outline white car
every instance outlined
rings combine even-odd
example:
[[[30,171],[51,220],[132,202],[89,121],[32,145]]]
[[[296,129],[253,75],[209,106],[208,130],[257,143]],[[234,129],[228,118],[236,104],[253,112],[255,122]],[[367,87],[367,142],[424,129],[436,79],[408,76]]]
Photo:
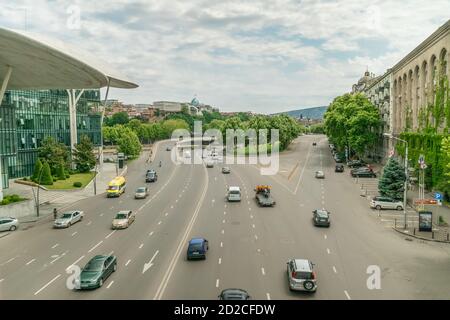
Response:
[[[77,222],[82,221],[82,220],[84,216],[84,212],[82,211],[71,211],[63,213],[59,218],[57,218],[54,222],[54,228],[67,228],[76,223]]]
[[[325,176],[323,171],[316,171],[315,176],[316,178],[320,179],[324,179],[325,177]]]
[[[19,224],[18,219],[11,217],[0,217],[0,231],[15,231],[19,226]]]
[[[241,192],[239,187],[237,186],[230,186],[228,190],[227,199],[229,202],[233,202],[235,201],[240,202],[241,200]]]
[[[386,209],[399,210],[399,211],[403,210],[403,203],[402,201],[398,201],[388,197],[376,196],[371,200],[370,207],[373,209],[381,210],[382,209]]]

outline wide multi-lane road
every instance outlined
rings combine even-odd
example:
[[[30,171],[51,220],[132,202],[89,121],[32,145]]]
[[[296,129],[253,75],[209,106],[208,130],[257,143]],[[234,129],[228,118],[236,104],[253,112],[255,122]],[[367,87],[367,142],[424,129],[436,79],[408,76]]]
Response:
[[[107,199],[104,194],[74,204],[70,209],[79,209],[85,212],[84,220],[67,229],[53,230],[50,222],[39,224],[25,231],[18,231],[0,239],[0,299],[216,299],[222,289],[236,287],[247,290],[254,299],[433,299],[450,297],[446,284],[450,281],[448,267],[450,250],[444,245],[405,241],[403,237],[380,224],[373,218],[366,199],[359,196],[358,189],[347,173],[334,173],[334,165],[325,136],[301,136],[280,157],[280,172],[274,176],[262,176],[257,165],[230,165],[232,174],[222,175],[220,164],[208,169],[203,165],[175,165],[170,160],[170,153],[164,150],[171,142],[161,142],[153,164],[162,161],[162,167],[146,163],[146,155],[128,164],[127,191],[121,198]],[[83,266],[93,255],[114,253],[118,260],[118,269],[100,289],[89,291],[75,291],[67,289],[66,282],[71,275],[65,271],[72,265]],[[314,262],[318,278],[318,290],[314,295],[290,292],[287,285],[286,261],[291,258],[305,258]],[[210,248],[205,261],[186,261],[187,240],[198,236],[208,239]],[[253,188],[258,184],[270,184],[277,203],[274,208],[260,208],[255,204]],[[117,212],[126,209],[134,210],[137,214],[136,222],[127,229],[114,231],[110,229],[112,219]],[[134,200],[134,189],[145,184],[144,177],[147,168],[157,169],[159,180],[149,185],[151,195],[145,200]],[[312,210],[323,207],[331,212],[331,228],[315,228],[311,222]],[[381,269],[381,289],[369,290],[367,283],[371,266]],[[227,186],[241,186],[243,200],[239,203],[228,203],[225,199]],[[316,170],[324,170],[326,179],[318,180],[313,177]],[[317,147],[312,146],[313,141],[319,142]]]

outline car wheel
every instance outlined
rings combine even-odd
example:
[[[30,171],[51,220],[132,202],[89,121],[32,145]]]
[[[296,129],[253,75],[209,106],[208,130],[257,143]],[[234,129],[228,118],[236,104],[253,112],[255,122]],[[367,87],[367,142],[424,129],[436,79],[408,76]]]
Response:
[[[403,207],[401,206],[397,206],[397,210],[399,211],[403,210]]]
[[[9,230],[12,231],[14,231],[18,228],[14,225],[12,226],[11,226]]]
[[[83,220],[83,216],[81,216],[80,219],[81,222]]]
[[[99,287],[102,287],[103,285],[103,281],[102,277],[99,281]]]
[[[117,264],[115,263],[113,267],[113,271],[114,273],[117,269]]]
[[[67,225],[67,229],[68,228],[71,226],[71,222],[70,221]]]
[[[310,291],[314,288],[314,283],[310,281],[305,281],[303,285],[305,286],[303,287],[307,290]]]
[[[375,208],[378,210],[381,210],[381,206],[379,205],[378,204]]]

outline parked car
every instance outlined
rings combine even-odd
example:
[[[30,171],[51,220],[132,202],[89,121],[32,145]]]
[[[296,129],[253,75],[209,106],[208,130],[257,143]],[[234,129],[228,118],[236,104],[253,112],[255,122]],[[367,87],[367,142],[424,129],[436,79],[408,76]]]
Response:
[[[324,179],[325,177],[324,172],[322,171],[316,171],[315,174],[315,178],[320,179]]]
[[[207,240],[203,238],[194,238],[189,241],[187,252],[187,260],[198,259],[206,259],[206,252],[208,251],[209,247],[208,240]]]
[[[129,227],[129,225],[135,221],[135,214],[130,210],[125,210],[117,213],[115,217],[112,222],[112,229],[124,229]]]
[[[79,277],[77,289],[93,289],[97,288],[102,287],[105,281],[111,274],[117,270],[117,258],[112,255],[107,256],[105,255],[97,255],[90,260],[82,270]]]
[[[0,217],[0,231],[14,231],[18,229],[19,225],[18,219],[11,217]]]
[[[313,270],[314,264],[306,259],[292,259],[287,262],[287,270],[289,289],[292,290],[300,291],[315,292],[317,289],[317,284],[316,282],[317,278],[315,273]]]
[[[373,170],[367,167],[363,167],[359,168],[351,170],[351,176],[354,177],[364,177],[375,178],[376,176],[376,175],[373,171]]]
[[[222,169],[222,173],[225,174],[229,174],[231,171],[232,170],[228,167],[223,167]]]
[[[221,300],[249,300],[252,298],[251,297],[248,293],[248,292],[242,289],[233,288],[229,288],[222,291],[218,297]]]
[[[366,166],[366,163],[364,161],[360,160],[351,160],[347,162],[347,166],[351,168],[355,168],[364,167]]]
[[[147,183],[152,182],[156,182],[158,178],[158,176],[156,172],[157,171],[152,170],[148,170],[146,174],[146,181]]]
[[[144,199],[148,196],[149,192],[149,191],[147,187],[140,187],[136,189],[135,195],[135,199]]]
[[[166,151],[171,151],[172,149],[172,147],[168,146],[166,147]]]
[[[334,159],[336,163],[342,163],[344,162],[344,158],[338,153],[335,153],[334,155]]]
[[[336,164],[335,168],[335,172],[344,172],[344,165],[342,164]]]
[[[315,226],[320,226],[329,227],[330,225],[330,216],[329,218],[330,213],[328,211],[319,209],[317,209],[313,211],[313,222]]]
[[[313,141],[312,146],[316,146],[317,144],[318,143],[314,142]]]
[[[380,196],[376,196],[371,200],[370,205],[371,208],[379,210],[384,209],[388,209],[399,210],[399,211],[403,210],[403,202],[387,197]]]
[[[54,225],[53,223],[54,228],[67,228],[76,223],[83,220],[84,216],[84,212],[82,211],[71,211],[63,213],[59,218],[58,218],[54,221]]]

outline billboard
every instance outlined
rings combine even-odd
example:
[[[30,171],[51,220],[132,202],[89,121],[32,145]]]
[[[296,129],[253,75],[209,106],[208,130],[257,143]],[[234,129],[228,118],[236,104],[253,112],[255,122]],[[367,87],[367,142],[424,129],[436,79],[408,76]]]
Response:
[[[419,231],[431,232],[432,230],[432,212],[428,211],[419,211]]]

